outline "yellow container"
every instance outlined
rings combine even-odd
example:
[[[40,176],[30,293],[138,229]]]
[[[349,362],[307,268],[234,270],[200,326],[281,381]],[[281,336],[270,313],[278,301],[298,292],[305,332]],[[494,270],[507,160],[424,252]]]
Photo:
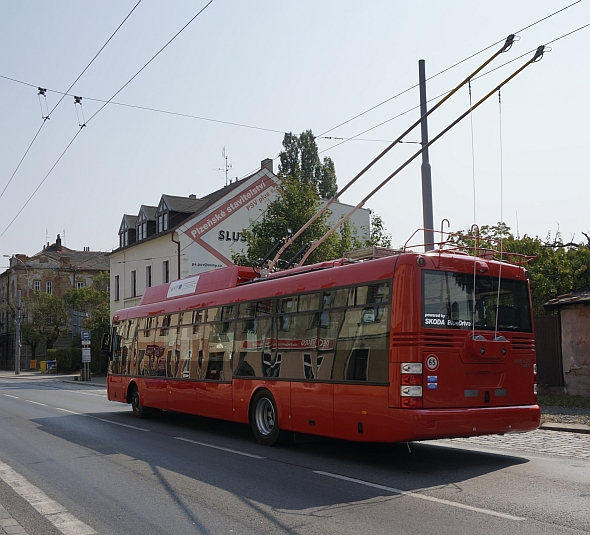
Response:
[[[36,367],[37,363],[35,359],[31,359],[30,364],[30,370],[36,370]]]
[[[40,361],[40,371],[44,373],[47,369],[47,361]]]

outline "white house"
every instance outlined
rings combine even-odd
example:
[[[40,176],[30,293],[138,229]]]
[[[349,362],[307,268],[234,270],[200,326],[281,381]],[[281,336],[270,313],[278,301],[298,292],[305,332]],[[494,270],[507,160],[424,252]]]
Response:
[[[261,218],[270,201],[276,198],[278,178],[273,172],[272,158],[261,161],[261,169],[248,177],[234,182],[200,199],[193,195],[186,197],[162,195],[158,206],[141,205],[138,215],[124,215],[119,230],[119,247],[110,254],[111,290],[111,315],[117,310],[138,305],[145,288],[230,265],[233,252],[243,251],[245,247],[242,230]],[[370,211],[362,208],[352,216],[351,221],[361,239],[368,237],[370,226]],[[331,207],[331,224],[335,222],[352,207],[335,202]]]

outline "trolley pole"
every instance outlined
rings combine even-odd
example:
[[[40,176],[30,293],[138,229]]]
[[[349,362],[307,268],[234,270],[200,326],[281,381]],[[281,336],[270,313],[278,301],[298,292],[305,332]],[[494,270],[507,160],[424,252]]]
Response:
[[[429,162],[428,141],[427,110],[425,60],[420,59],[419,64],[420,107],[421,121],[421,132],[422,158],[421,170],[422,182],[423,224],[424,226],[424,246],[426,252],[434,249],[434,242],[433,229],[434,225],[433,220],[432,187],[431,182],[431,167]]]
[[[19,289],[17,292],[16,325],[15,358],[15,373],[16,375],[20,374],[20,365],[21,343],[21,334],[20,330],[21,322],[21,292]]]

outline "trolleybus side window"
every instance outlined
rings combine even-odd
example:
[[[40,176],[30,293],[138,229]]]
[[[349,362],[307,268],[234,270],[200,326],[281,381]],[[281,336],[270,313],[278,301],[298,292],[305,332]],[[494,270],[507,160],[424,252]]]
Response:
[[[388,379],[388,357],[389,335],[387,320],[375,321],[375,314],[379,314],[383,318],[387,318],[389,314],[389,306],[381,305],[377,307],[360,307],[347,309],[338,336],[332,378],[339,381],[365,381],[386,383]]]
[[[275,362],[272,355],[276,345],[272,327],[273,321],[271,317],[261,318],[241,319],[236,322],[233,371],[235,377],[249,377],[253,376],[260,377],[270,376],[268,370],[272,366],[273,377],[277,377],[280,370],[280,360],[278,366],[274,366]]]

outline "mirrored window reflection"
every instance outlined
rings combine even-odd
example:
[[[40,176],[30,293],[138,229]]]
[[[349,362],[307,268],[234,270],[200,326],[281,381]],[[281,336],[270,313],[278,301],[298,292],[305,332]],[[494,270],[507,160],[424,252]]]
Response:
[[[334,363],[332,379],[342,381],[388,382],[388,343],[389,339],[386,321],[367,321],[368,319],[373,320],[376,316],[387,317],[389,308],[384,306],[376,307],[358,308],[346,311],[344,320],[339,334]]]
[[[209,330],[207,352],[205,356],[206,367],[205,374],[205,379],[220,380],[231,380],[231,357],[233,350],[234,332],[233,327],[233,323],[229,321],[208,324]]]
[[[236,322],[233,375],[237,377],[277,377],[280,370],[280,364],[276,366],[276,356],[273,355],[276,344],[273,334],[272,323],[272,318],[257,317]]]
[[[113,355],[113,359],[109,364],[110,373],[115,374],[124,374],[135,373],[134,368],[137,364],[136,330],[138,319],[123,320],[117,327],[115,338],[115,350]]]

